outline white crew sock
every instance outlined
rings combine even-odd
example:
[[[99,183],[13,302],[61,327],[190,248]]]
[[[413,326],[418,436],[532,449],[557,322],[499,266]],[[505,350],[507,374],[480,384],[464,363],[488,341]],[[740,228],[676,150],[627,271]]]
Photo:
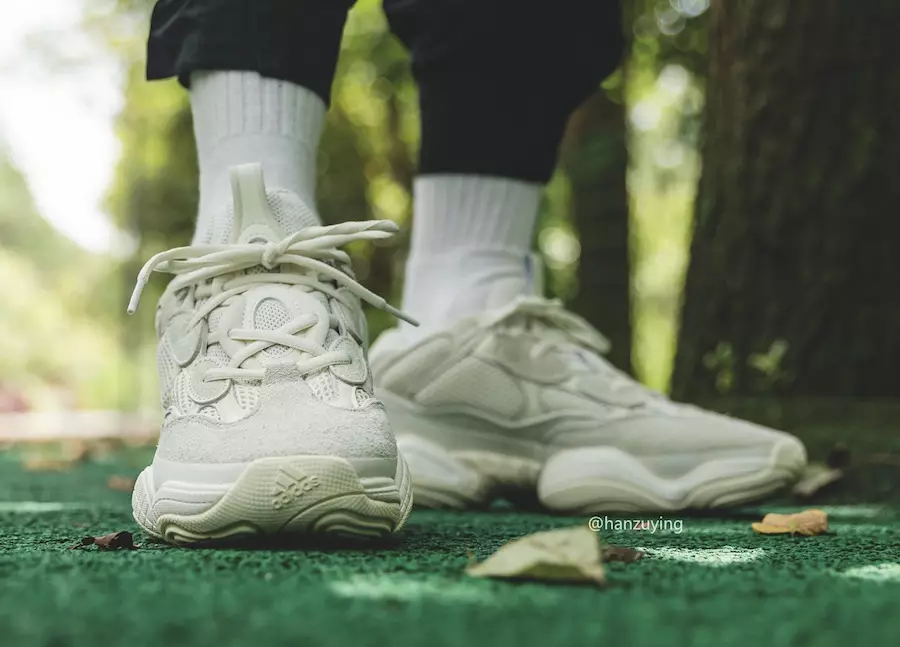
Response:
[[[403,299],[403,310],[420,321],[420,329],[403,326],[404,334],[413,337],[449,325],[462,318],[505,305],[515,298],[532,292],[529,270],[532,241],[542,189],[541,185],[505,178],[470,175],[429,175],[416,178],[414,185],[414,214],[411,250],[407,263]]]
[[[234,71],[194,72],[191,76],[191,101],[200,173],[200,205],[193,243],[213,242],[214,231],[226,231],[231,228],[220,220],[230,218],[231,193],[229,167],[246,163],[262,163],[267,189],[294,192],[309,209],[294,209],[285,215],[288,234],[303,227],[320,224],[315,217],[316,156],[326,110],[325,102],[312,91],[290,82],[262,77],[257,72]]]

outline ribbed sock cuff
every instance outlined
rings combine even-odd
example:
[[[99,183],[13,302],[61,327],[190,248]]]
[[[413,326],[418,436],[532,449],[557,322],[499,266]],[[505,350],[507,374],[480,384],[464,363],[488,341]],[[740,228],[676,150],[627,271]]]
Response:
[[[500,177],[486,177],[474,175],[430,175],[417,177],[414,183],[415,216],[413,225],[411,253],[427,255],[458,251],[462,248],[486,248],[505,249],[524,253],[531,249],[533,234],[542,188],[539,184]]]
[[[198,72],[193,74],[191,98],[195,133],[200,154],[213,149],[226,139],[246,135],[262,135],[287,137],[311,149],[317,149],[323,125],[326,109],[325,103],[312,91],[287,81],[265,78],[254,72]]]

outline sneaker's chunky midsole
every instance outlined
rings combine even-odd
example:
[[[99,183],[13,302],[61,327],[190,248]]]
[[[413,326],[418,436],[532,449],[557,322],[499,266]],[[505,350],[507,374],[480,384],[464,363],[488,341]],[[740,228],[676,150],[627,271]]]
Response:
[[[400,456],[395,462],[378,459],[348,459],[332,456],[298,456],[262,458],[243,465],[188,465],[158,460],[143,471],[137,481],[133,496],[133,510],[136,521],[150,534],[177,544],[237,539],[245,536],[285,534],[298,535],[326,533],[377,537],[397,531],[408,517],[412,503],[411,483],[405,461]]]
[[[707,454],[691,469],[677,476],[664,477],[653,470],[646,460],[611,446],[568,448],[540,445],[532,440],[518,439],[502,430],[493,433],[424,416],[395,396],[382,393],[380,397],[386,402],[397,436],[398,446],[409,463],[417,505],[429,507],[464,508],[488,504],[499,493],[536,493],[541,503],[551,509],[563,512],[584,513],[623,511],[671,511],[689,508],[722,507],[756,499],[779,489],[797,478],[806,462],[802,444],[789,436],[773,446],[767,455],[742,456],[734,453]]]
[[[562,512],[589,514],[600,512],[628,511],[654,512],[698,508],[723,507],[757,499],[781,488],[796,479],[803,463],[792,442],[776,446],[768,460],[747,461],[710,459],[680,478],[662,478],[649,471],[638,458],[612,447],[583,448],[562,451],[543,462],[478,450],[450,450],[434,442],[415,435],[398,433],[398,447],[408,456],[417,506],[434,507],[467,508],[487,505],[499,493],[536,492],[541,503],[550,509]]]

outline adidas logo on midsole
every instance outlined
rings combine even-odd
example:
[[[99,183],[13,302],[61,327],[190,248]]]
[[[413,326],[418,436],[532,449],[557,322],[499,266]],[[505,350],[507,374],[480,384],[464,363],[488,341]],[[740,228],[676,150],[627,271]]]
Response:
[[[305,475],[283,467],[279,470],[272,493],[273,498],[272,505],[275,510],[279,510],[291,503],[293,501],[300,498],[306,493],[320,485],[319,477],[314,475]]]

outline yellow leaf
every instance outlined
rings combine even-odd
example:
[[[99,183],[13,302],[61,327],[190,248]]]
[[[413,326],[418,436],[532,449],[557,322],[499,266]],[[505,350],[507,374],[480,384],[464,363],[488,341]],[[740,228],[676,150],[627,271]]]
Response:
[[[26,471],[37,472],[53,472],[66,471],[72,468],[76,465],[76,461],[64,459],[38,458],[28,458],[23,461],[22,465]]]
[[[596,533],[585,527],[573,528],[540,532],[510,541],[483,562],[471,565],[467,569],[468,574],[477,577],[555,581],[605,583],[605,573],[602,564],[601,546]]]
[[[766,514],[761,522],[751,524],[755,532],[762,534],[797,534],[807,536],[813,536],[827,532],[828,528],[827,515],[823,510],[811,509],[792,514],[780,514],[772,513]]]
[[[107,487],[112,490],[127,492],[133,492],[136,480],[134,478],[117,475],[111,475],[107,480]]]

